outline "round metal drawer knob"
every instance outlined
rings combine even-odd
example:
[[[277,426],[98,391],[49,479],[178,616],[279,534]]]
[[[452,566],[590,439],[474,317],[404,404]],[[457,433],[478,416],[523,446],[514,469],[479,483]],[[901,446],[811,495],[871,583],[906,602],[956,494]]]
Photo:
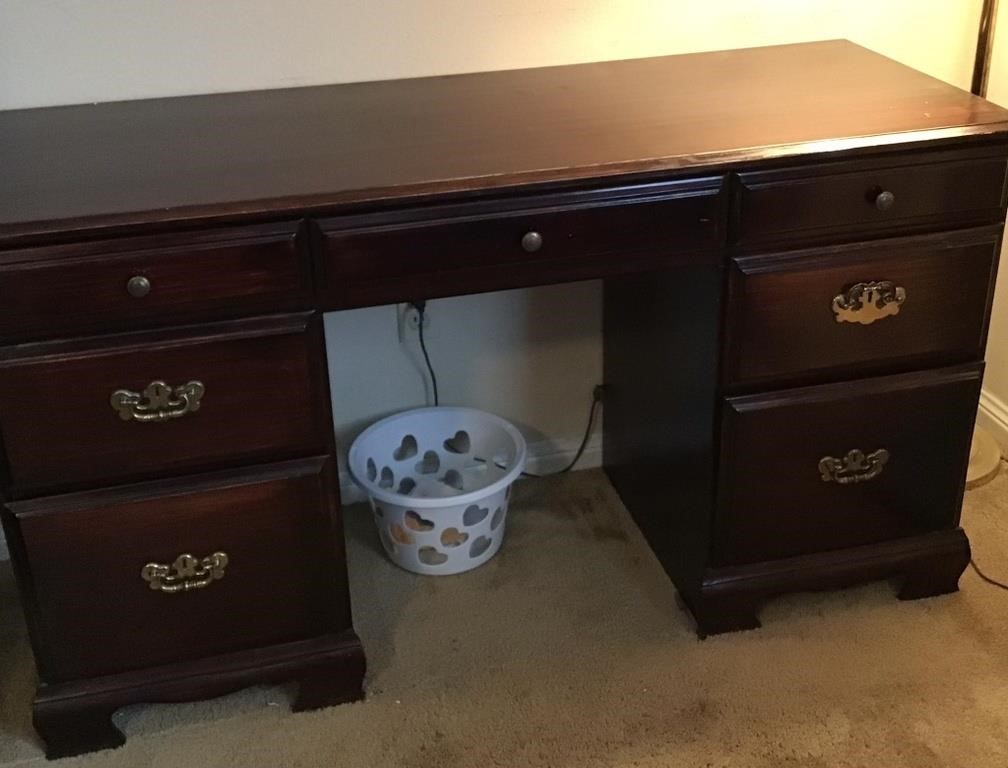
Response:
[[[127,290],[130,296],[137,298],[143,298],[151,291],[151,284],[147,277],[143,276],[135,276],[130,278],[127,284]]]
[[[887,211],[892,208],[895,202],[895,197],[894,193],[888,190],[882,190],[877,195],[875,199],[875,205],[878,210],[883,211]]]
[[[521,244],[522,248],[528,253],[532,253],[540,250],[543,244],[543,239],[540,233],[533,231],[529,231],[522,237]]]

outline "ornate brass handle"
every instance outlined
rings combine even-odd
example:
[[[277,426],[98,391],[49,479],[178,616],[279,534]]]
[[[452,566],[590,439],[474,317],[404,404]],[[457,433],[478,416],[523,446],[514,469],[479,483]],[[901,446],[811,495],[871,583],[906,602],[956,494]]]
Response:
[[[856,449],[848,452],[843,459],[826,456],[821,459],[818,465],[822,481],[827,482],[835,482],[839,484],[848,484],[868,481],[875,478],[881,474],[890,457],[888,450],[880,449],[868,454]]]
[[[223,579],[228,561],[227,553],[217,551],[209,556],[199,559],[188,553],[180,555],[171,565],[152,562],[144,566],[141,572],[142,579],[147,582],[150,589],[166,593],[175,593],[204,588],[210,585],[213,581]]]
[[[849,322],[867,325],[885,317],[897,314],[906,298],[905,288],[896,285],[891,281],[877,281],[875,282],[860,282],[853,285],[847,290],[833,299],[832,310],[838,323]]]
[[[154,381],[140,393],[123,389],[117,390],[111,395],[110,404],[123,421],[159,422],[182,417],[186,414],[196,412],[200,407],[200,402],[206,388],[200,381],[191,381],[183,385],[172,387],[161,381]]]

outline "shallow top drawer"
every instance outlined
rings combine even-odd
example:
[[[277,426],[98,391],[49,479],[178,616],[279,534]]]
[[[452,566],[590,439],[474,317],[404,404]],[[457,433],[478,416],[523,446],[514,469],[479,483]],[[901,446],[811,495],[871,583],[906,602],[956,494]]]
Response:
[[[742,244],[789,240],[808,242],[838,236],[906,229],[999,222],[1004,219],[1006,157],[965,155],[961,153],[919,154],[904,158],[847,164],[837,163],[803,169],[742,174],[736,239]]]
[[[67,331],[75,333],[112,328],[126,330],[169,322],[302,308],[310,299],[310,257],[298,234],[298,223],[286,223],[59,245],[0,252],[0,340],[35,338]]]
[[[321,291],[325,308],[367,305],[602,277],[709,255],[721,240],[720,178],[705,178],[605,190],[528,198],[518,201],[452,205],[320,221],[325,284]]]

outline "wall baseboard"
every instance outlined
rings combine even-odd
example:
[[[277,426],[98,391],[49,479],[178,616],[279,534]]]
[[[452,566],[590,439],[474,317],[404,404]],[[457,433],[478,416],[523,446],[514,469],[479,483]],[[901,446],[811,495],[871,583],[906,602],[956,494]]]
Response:
[[[557,471],[567,466],[574,457],[579,446],[579,441],[559,441],[548,440],[528,444],[528,456],[525,470],[534,474],[543,474]],[[579,470],[600,467],[602,463],[602,436],[598,433],[592,436],[575,468]],[[342,503],[349,504],[367,501],[367,496],[352,480],[345,468],[341,467],[340,474],[340,490]]]
[[[977,419],[977,424],[990,433],[1001,447],[1003,457],[1008,457],[1008,404],[984,388],[981,393]]]

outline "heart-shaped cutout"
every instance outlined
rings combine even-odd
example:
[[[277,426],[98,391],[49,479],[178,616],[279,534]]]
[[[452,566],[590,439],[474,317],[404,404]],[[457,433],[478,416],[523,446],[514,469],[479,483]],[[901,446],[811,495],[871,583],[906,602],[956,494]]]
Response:
[[[404,495],[409,495],[416,487],[416,481],[412,478],[408,477],[404,477],[400,482],[398,489],[398,493]]]
[[[480,536],[473,541],[469,551],[469,555],[471,558],[475,558],[479,557],[485,553],[492,543],[492,539],[484,536]]]
[[[418,451],[418,446],[416,438],[412,434],[408,434],[403,437],[400,445],[393,453],[394,460],[401,461],[409,459],[417,455]]]
[[[390,555],[394,555],[396,552],[396,547],[385,527],[379,527],[379,538],[384,548]]]
[[[434,566],[441,565],[447,561],[448,556],[440,552],[433,547],[425,546],[418,549],[418,557],[421,563]]]
[[[387,466],[382,468],[381,474],[379,480],[379,487],[387,489],[392,487],[394,483],[394,477],[391,469]]]
[[[441,463],[438,455],[434,450],[429,450],[425,452],[422,460],[415,465],[415,471],[420,474],[425,475],[436,474],[440,469]]]
[[[460,430],[452,437],[445,440],[443,444],[445,450],[455,454],[466,454],[470,452],[471,448],[471,440],[469,435],[465,430]]]
[[[470,505],[463,513],[463,524],[468,527],[476,525],[484,520],[489,513],[489,508],[482,508],[477,505]]]
[[[457,528],[449,527],[442,532],[440,538],[441,544],[446,547],[456,547],[466,542],[469,538],[469,534],[464,532],[460,532]]]
[[[422,532],[431,531],[434,527],[434,522],[423,518],[416,512],[411,510],[406,512],[404,520],[405,526],[413,531]]]
[[[500,507],[496,509],[496,510],[491,521],[491,530],[496,530],[504,519],[504,509]]]
[[[464,491],[463,480],[461,473],[454,469],[449,469],[439,481],[458,491]]]
[[[397,542],[401,544],[410,545],[414,543],[414,538],[397,523],[393,523],[390,527],[391,537]]]

